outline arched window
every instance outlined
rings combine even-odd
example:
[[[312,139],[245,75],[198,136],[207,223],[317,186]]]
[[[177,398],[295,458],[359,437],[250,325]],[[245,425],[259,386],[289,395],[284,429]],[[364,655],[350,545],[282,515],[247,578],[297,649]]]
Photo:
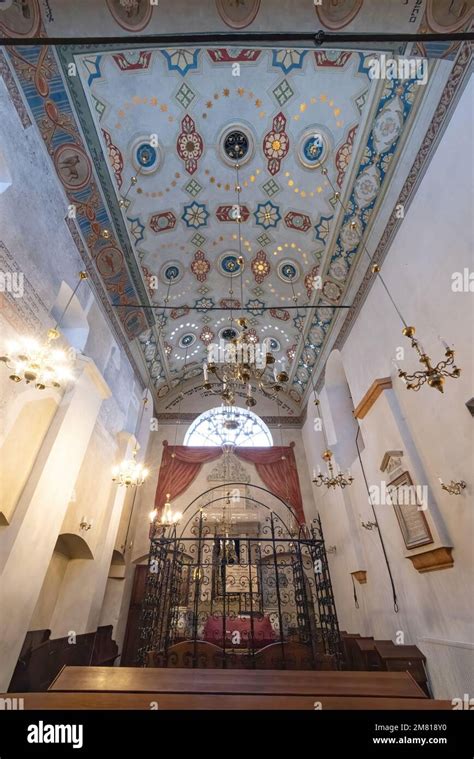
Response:
[[[218,407],[204,412],[191,424],[185,436],[184,445],[193,446],[221,446],[226,444],[235,446],[262,447],[269,447],[273,445],[272,437],[269,429],[257,415],[248,410],[235,407]]]

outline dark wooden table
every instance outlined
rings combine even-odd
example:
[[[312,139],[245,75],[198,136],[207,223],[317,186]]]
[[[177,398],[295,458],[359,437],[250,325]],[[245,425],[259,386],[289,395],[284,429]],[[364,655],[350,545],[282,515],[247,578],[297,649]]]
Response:
[[[403,698],[426,698],[425,694],[412,677],[407,672],[366,672],[245,670],[128,668],[124,667],[71,667],[65,666],[50,686],[49,691],[82,692],[189,694],[208,694],[294,696],[355,696]]]

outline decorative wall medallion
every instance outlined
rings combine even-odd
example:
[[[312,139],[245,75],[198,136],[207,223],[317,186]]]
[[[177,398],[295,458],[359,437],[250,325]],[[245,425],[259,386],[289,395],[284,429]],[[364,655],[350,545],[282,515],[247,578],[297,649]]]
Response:
[[[4,8],[0,7],[0,30],[6,37],[32,37],[37,36],[40,29],[41,21],[41,15],[38,0],[15,0],[10,6]]]
[[[194,308],[198,311],[196,312],[205,313],[214,306],[214,299],[210,298],[203,297],[195,301]]]
[[[290,318],[290,314],[287,310],[279,308],[274,308],[270,309],[270,315],[274,318],[283,321],[288,321]]]
[[[211,267],[211,266],[205,255],[202,251],[199,250],[195,252],[194,258],[191,264],[191,270],[199,282],[203,282],[207,279],[207,275]]]
[[[177,150],[178,154],[183,161],[187,172],[192,175],[198,169],[198,161],[203,152],[203,141],[199,133],[197,132],[194,120],[188,114],[182,119],[181,126],[182,130],[177,139]]]
[[[225,252],[219,259],[218,264],[218,268],[221,274],[225,276],[231,277],[240,274],[241,270],[241,265],[238,261],[239,255],[233,252]],[[245,262],[243,266],[245,269]]]
[[[129,31],[141,31],[147,26],[152,16],[153,8],[149,0],[106,0],[109,10],[117,23],[123,28]]]
[[[240,205],[240,207],[234,204],[235,205],[221,205],[216,210],[216,218],[221,222],[231,222],[236,223],[237,217],[240,209],[240,218],[242,222],[246,222],[250,215],[250,209],[245,205]]]
[[[332,278],[342,282],[344,282],[347,276],[348,270],[348,265],[345,259],[340,256],[337,260],[332,261],[329,269],[329,273]]]
[[[192,346],[196,341],[196,335],[192,333],[187,333],[183,335],[180,337],[178,344],[180,348],[186,349]]]
[[[260,6],[260,0],[216,0],[216,7],[223,21],[230,27],[234,29],[242,29],[250,25],[255,19],[258,13]]]
[[[324,128],[319,125],[315,125],[306,129],[299,140],[297,153],[300,163],[306,168],[311,169],[315,169],[321,166],[328,156],[330,147],[330,139]]]
[[[336,0],[330,4],[320,5],[315,5],[316,12],[322,24],[327,28],[331,30],[338,30],[343,28],[349,24],[357,16],[363,5],[363,0]]]
[[[102,131],[107,149],[109,163],[114,173],[119,190],[122,185],[123,158],[121,153],[117,146],[113,144],[110,134],[103,128]]]
[[[279,262],[277,269],[277,273],[281,280],[286,283],[293,282],[297,281],[300,275],[300,269],[299,264],[295,261],[286,259]]]
[[[246,305],[247,310],[251,315],[255,317],[257,316],[261,316],[264,312],[265,303],[256,298],[248,301]]]
[[[79,190],[85,187],[88,183],[91,177],[91,166],[88,158],[83,149],[79,145],[72,143],[62,143],[56,150],[54,154],[54,162],[61,181],[66,188],[73,191]]]
[[[311,220],[309,216],[304,213],[289,211],[284,218],[284,222],[287,227],[291,229],[305,233],[311,228]]]
[[[241,305],[239,300],[234,298],[225,298],[220,300],[219,304],[220,308],[225,309],[239,309]]]
[[[251,269],[255,280],[257,284],[261,284],[265,278],[270,272],[270,264],[264,251],[260,249],[251,263]]]
[[[230,341],[234,339],[238,336],[238,332],[235,328],[227,327],[223,327],[219,332],[219,338],[225,341]]]
[[[269,337],[269,345],[270,349],[273,353],[277,353],[281,350],[281,346],[280,342],[277,338],[273,337]]]
[[[220,157],[228,165],[234,166],[238,164],[241,166],[245,164],[252,158],[254,151],[254,140],[251,130],[244,125],[240,124],[232,124],[224,129],[221,133],[218,140]]]
[[[404,118],[403,113],[404,111],[402,102],[398,96],[389,101],[378,115],[375,121],[374,126],[372,131],[375,149],[378,154],[386,152],[399,137],[403,126]]]
[[[264,136],[263,147],[264,154],[268,161],[268,171],[273,176],[280,170],[281,162],[288,152],[290,144],[288,135],[285,130],[286,124],[286,119],[281,111],[273,120],[272,129]]]
[[[341,286],[328,280],[324,282],[322,291],[324,296],[329,300],[336,303],[340,300],[343,291]]]
[[[200,204],[195,202],[184,207],[182,218],[188,228],[199,228],[207,225],[207,221],[209,214],[204,204]]]
[[[364,208],[369,205],[370,205],[377,195],[380,185],[380,172],[374,164],[371,164],[368,168],[363,171],[358,177],[354,185],[354,200],[360,208]]]
[[[172,210],[152,215],[149,222],[149,227],[156,233],[164,232],[169,231],[175,228],[177,220]]]
[[[145,317],[142,310],[137,310],[135,311],[129,311],[126,315],[124,319],[124,324],[126,332],[129,338],[132,339],[138,336],[142,332],[146,325]]]
[[[115,277],[121,273],[123,266],[123,256],[120,250],[113,246],[107,246],[102,248],[95,259],[97,267],[101,275],[105,278]]]
[[[160,272],[160,279],[166,284],[174,284],[181,280],[184,274],[183,268],[181,263],[177,261],[168,261],[161,267]]]
[[[150,143],[150,135],[138,138],[133,142],[132,149],[132,162],[135,169],[140,171],[141,174],[146,175],[154,173],[162,164],[161,148]]]
[[[268,201],[265,203],[258,203],[257,209],[254,213],[257,225],[261,226],[265,229],[272,227],[276,227],[281,218],[279,207]]]
[[[208,327],[204,327],[199,337],[202,343],[207,346],[211,343],[215,336],[214,332]]]
[[[426,12],[426,18],[431,29],[435,32],[443,33],[461,31],[465,26],[466,30],[470,24],[474,19],[474,9],[472,3],[468,0],[464,2],[461,0],[428,0]]]

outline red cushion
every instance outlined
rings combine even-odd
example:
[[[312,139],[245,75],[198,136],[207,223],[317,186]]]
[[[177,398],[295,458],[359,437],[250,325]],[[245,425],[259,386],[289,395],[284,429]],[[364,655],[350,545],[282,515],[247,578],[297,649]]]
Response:
[[[250,617],[226,617],[225,634],[226,645],[234,645],[238,647],[239,644],[232,640],[233,633],[240,632],[240,645],[246,645],[252,641],[252,626]],[[267,645],[275,640],[275,635],[269,617],[253,618],[253,642],[256,647]],[[204,640],[222,646],[223,642],[223,621],[222,617],[210,617],[206,622],[203,635]]]

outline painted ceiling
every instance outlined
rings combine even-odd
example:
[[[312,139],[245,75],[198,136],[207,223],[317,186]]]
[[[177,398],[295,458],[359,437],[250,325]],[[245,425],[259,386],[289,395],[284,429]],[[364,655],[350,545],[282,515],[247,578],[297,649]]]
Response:
[[[107,241],[97,254],[96,264],[104,280],[117,290],[123,277],[123,249],[132,251],[133,260],[126,263],[140,270],[151,305],[162,306],[169,297],[168,309],[149,310],[156,327],[143,331],[143,313],[127,316],[127,330],[145,344],[145,355],[159,395],[164,395],[174,380],[181,379],[185,358],[188,377],[199,371],[209,343],[217,341],[231,325],[229,312],[209,309],[245,306],[254,338],[271,337],[279,362],[285,355],[292,363],[301,346],[301,332],[307,312],[303,307],[315,301],[322,305],[311,328],[310,346],[315,358],[333,317],[332,305],[340,303],[352,261],[340,252],[331,261],[327,254],[335,229],[334,218],[338,205],[332,185],[340,190],[350,166],[352,148],[358,129],[363,129],[370,110],[370,83],[362,55],[343,52],[333,55],[303,50],[211,50],[186,49],[83,54],[75,60],[102,155],[106,156],[115,201],[119,207],[129,244],[123,246]],[[403,105],[398,96],[384,112],[385,121],[399,120],[379,151],[388,151],[401,130]],[[235,163],[239,162],[241,232],[244,269],[240,279]],[[295,367],[290,396],[299,401],[301,383],[308,379],[304,367]],[[378,171],[365,173],[371,185],[363,202],[364,209],[375,197],[380,177]],[[325,273],[321,291],[314,291],[315,276]],[[321,170],[326,164],[331,173],[326,179]],[[296,311],[294,297],[302,308]]]
[[[290,383],[283,408],[292,415],[299,412],[313,372],[329,343],[339,309],[348,306],[347,293],[363,254],[359,243],[376,221],[380,205],[400,160],[400,148],[413,127],[414,116],[427,92],[412,81],[370,80],[369,61],[375,55],[352,50],[237,47],[191,48],[116,46],[10,47],[9,58],[75,216],[65,220],[84,258],[88,259],[96,288],[138,367],[145,363],[158,397],[166,405],[178,386],[198,387],[208,344],[228,335],[230,308],[246,310],[254,340],[270,337],[278,362],[289,361]],[[98,32],[117,33],[117,26],[129,33],[166,31],[170,20],[149,3],[84,3],[89,19],[96,13],[97,28],[84,30],[78,17],[65,24],[63,0],[52,0],[42,9],[35,0],[16,3],[0,17],[0,34],[24,36]],[[267,28],[269,3],[210,3],[193,27]],[[327,28],[357,30],[363,16],[370,28],[381,27],[372,0],[317,9],[318,23]],[[416,23],[423,32],[432,30],[427,14],[440,19],[443,3],[417,4]],[[292,11],[298,27],[312,26],[306,5],[298,2],[283,5],[279,22]],[[399,31],[411,31],[414,20],[397,6],[392,25]],[[434,43],[430,55],[452,55],[449,43]],[[240,192],[240,222],[237,221],[236,164],[238,160]],[[239,225],[242,238],[243,271],[240,278]],[[157,17],[163,18],[162,29],[156,27]],[[456,28],[467,23],[463,15]]]

